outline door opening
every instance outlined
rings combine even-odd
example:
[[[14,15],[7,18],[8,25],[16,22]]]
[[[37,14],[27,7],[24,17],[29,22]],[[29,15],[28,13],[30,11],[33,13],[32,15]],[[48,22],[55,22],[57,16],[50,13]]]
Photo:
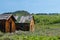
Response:
[[[12,32],[12,22],[10,22],[10,32]]]

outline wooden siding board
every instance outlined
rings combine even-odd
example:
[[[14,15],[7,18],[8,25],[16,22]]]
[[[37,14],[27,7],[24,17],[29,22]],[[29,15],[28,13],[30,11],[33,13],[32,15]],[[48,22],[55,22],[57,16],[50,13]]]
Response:
[[[6,24],[6,28],[5,26],[6,32],[9,32],[9,21],[7,19]]]

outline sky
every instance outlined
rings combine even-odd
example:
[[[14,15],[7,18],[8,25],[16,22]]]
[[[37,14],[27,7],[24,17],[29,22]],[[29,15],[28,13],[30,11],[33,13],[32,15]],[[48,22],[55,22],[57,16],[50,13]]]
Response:
[[[60,0],[0,0],[0,13],[8,12],[12,12],[20,10],[24,10],[29,12],[32,13],[60,13]]]

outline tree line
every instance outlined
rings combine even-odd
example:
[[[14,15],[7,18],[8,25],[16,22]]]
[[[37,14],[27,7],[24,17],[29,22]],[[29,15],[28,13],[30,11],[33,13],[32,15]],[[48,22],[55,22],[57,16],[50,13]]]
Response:
[[[17,14],[28,15],[59,15],[60,13],[31,13],[27,11],[23,10],[17,10],[19,11],[12,12],[2,13],[5,14],[11,14],[16,15]]]

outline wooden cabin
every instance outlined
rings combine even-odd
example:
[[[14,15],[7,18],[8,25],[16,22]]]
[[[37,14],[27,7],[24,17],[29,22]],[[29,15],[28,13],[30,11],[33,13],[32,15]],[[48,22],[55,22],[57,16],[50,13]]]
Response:
[[[0,30],[3,32],[14,32],[16,29],[15,22],[16,20],[12,14],[0,14]]]
[[[16,29],[18,30],[29,31],[33,32],[34,30],[34,17],[30,15],[28,16],[22,16],[17,18],[16,16],[17,20],[18,20],[18,19],[20,20],[16,23]],[[21,19],[19,19],[19,18],[20,18]]]

